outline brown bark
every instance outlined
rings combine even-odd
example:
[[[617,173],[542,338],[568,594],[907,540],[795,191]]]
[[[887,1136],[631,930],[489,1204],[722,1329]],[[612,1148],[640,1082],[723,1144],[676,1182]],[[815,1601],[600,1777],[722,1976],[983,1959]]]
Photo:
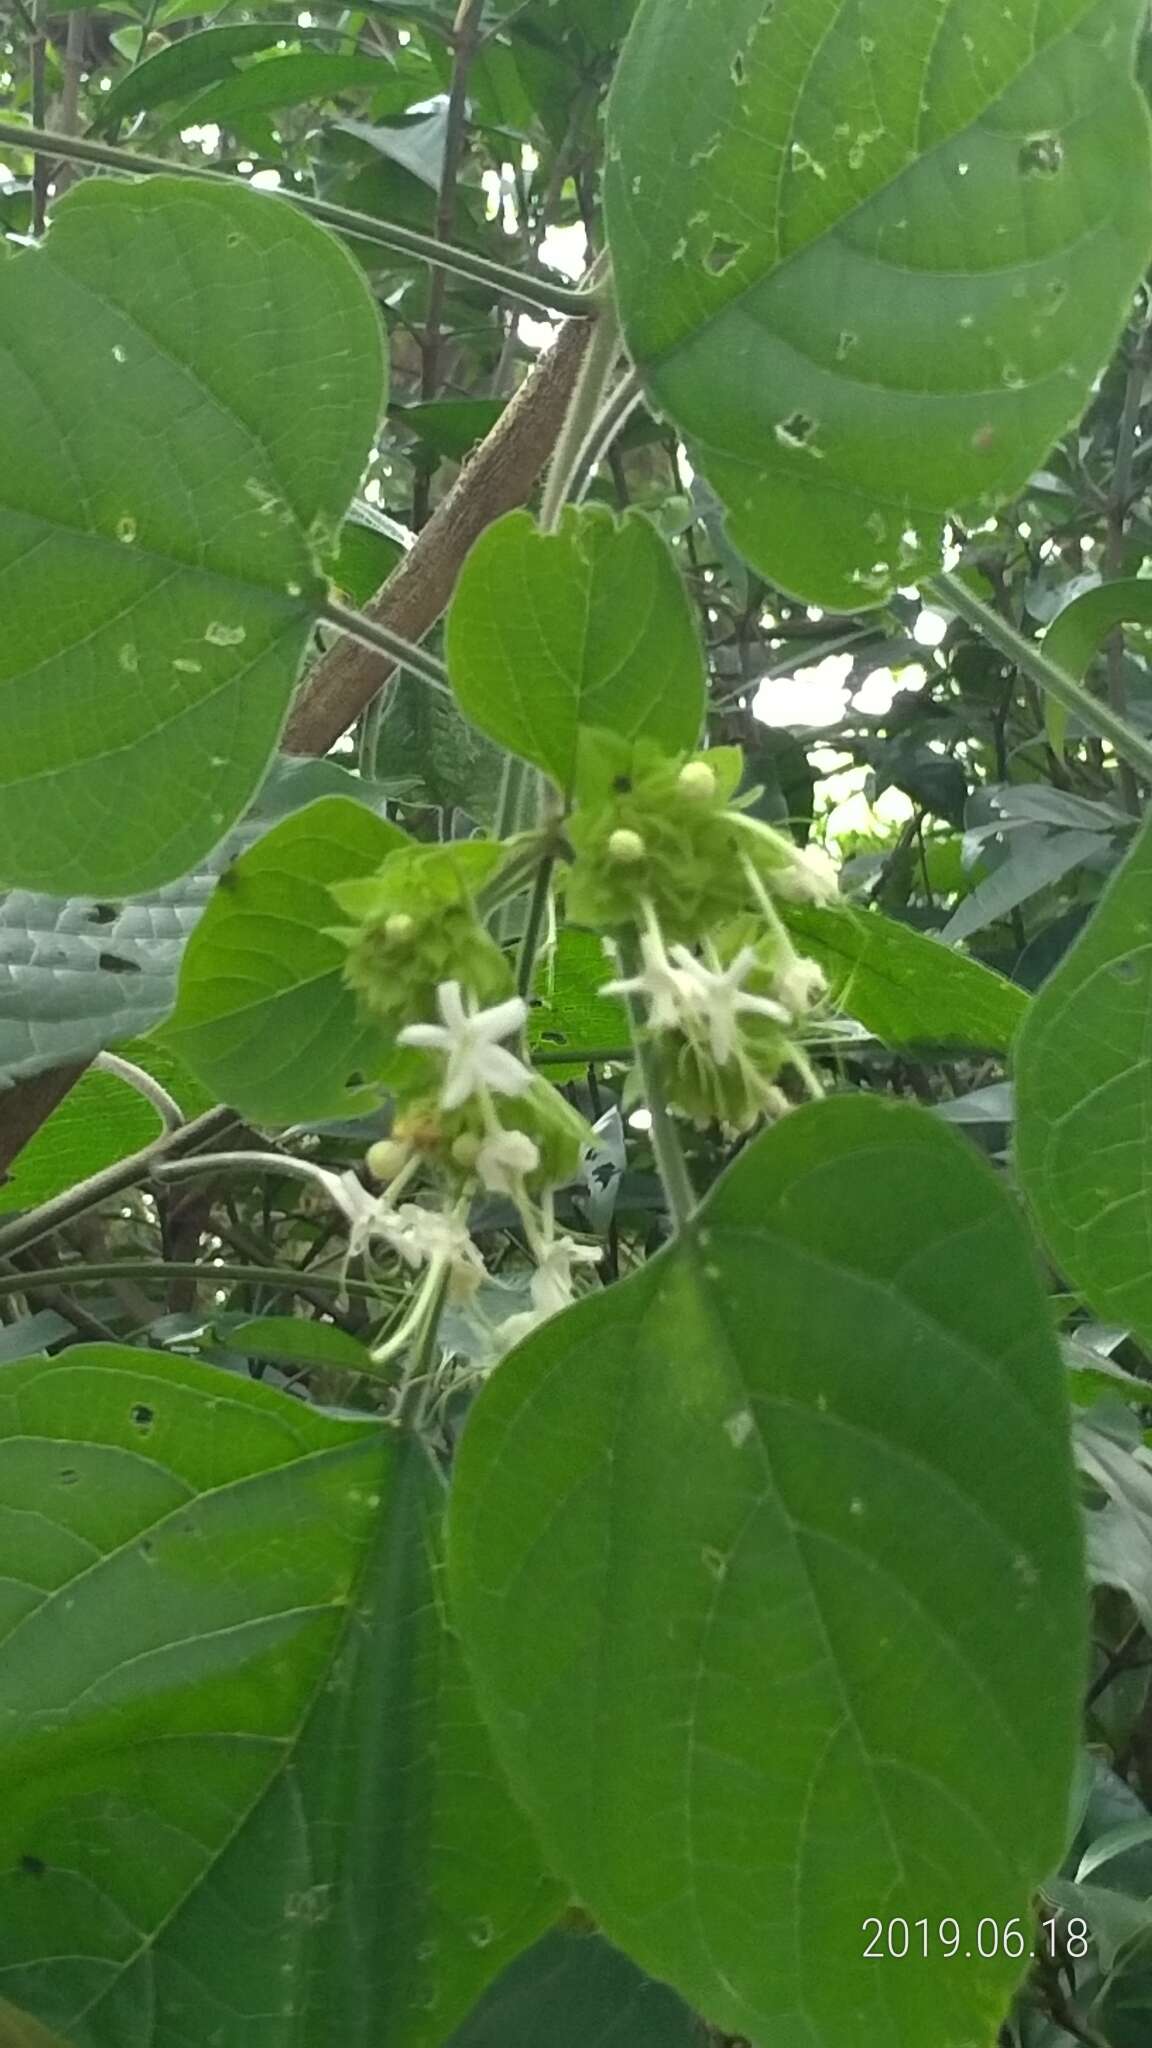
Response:
[[[556,342],[509,403],[497,425],[473,455],[407,555],[366,610],[369,616],[411,641],[419,641],[446,608],[464,558],[487,525],[525,502],[548,461],[567,408],[591,330],[591,322],[572,320],[562,328]],[[287,751],[303,755],[324,755],[390,678],[394,667],[387,657],[343,638],[319,661],[306,682],[282,742]]]

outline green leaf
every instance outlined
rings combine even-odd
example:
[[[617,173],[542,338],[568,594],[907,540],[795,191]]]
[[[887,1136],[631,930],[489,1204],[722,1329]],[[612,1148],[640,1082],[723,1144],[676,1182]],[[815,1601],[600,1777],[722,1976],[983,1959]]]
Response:
[[[556,1929],[518,1959],[490,1989],[468,2020],[452,2037],[446,2048],[635,2048],[706,2048],[704,2030],[698,2019],[667,1986],[655,1982],[596,1934]]]
[[[1111,633],[1120,625],[1134,623],[1152,627],[1152,581],[1134,578],[1116,580],[1080,594],[1057,615],[1041,643],[1046,657],[1079,682]],[[1045,723],[1050,745],[1059,757],[1063,757],[1068,725],[1068,710],[1047,693],[1044,702]]]
[[[271,20],[208,28],[173,41],[125,73],[99,101],[95,126],[103,132],[135,114],[176,98],[186,98],[197,89],[237,74],[237,58],[286,40],[296,42],[305,34],[295,22]]]
[[[775,584],[831,609],[855,613],[938,560],[943,526],[954,512],[973,525],[1022,488],[1039,460],[1081,410],[1121,327],[1149,256],[1149,117],[1131,65],[1143,0],[956,0],[905,0],[896,20],[886,0],[730,0],[706,11],[671,0],[643,0],[617,71],[609,104],[606,203],[610,247],[629,351],[655,404],[673,420],[726,509],[731,540]]]
[[[227,1347],[236,1352],[289,1365],[321,1367],[360,1373],[372,1370],[369,1348],[339,1327],[300,1317],[267,1316],[230,1324],[226,1333]]]
[[[393,76],[392,67],[378,58],[298,51],[273,56],[239,70],[209,86],[174,111],[165,121],[163,132],[209,122],[230,123],[249,113],[297,105],[308,100],[331,100],[353,90],[368,91],[387,85]]]
[[[647,736],[674,752],[696,746],[703,716],[706,673],[696,620],[668,545],[645,515],[630,511],[620,523],[603,507],[566,508],[559,532],[544,535],[527,512],[513,512],[489,527],[469,553],[447,618],[446,651],[453,687],[466,717],[503,746],[541,767],[567,792],[572,785],[580,727],[601,726],[629,738]]]
[[[435,456],[461,463],[497,424],[505,408],[505,400],[484,398],[470,398],[399,405],[393,408],[392,417],[394,423],[417,437]]]
[[[7,1368],[0,1381],[5,1702],[0,1734],[0,1967],[13,1993],[78,2048],[118,2048],[143,2040],[270,2048],[435,2048],[496,1972],[555,1916],[558,1900],[495,1771],[440,1606],[436,1547],[443,1490],[420,1448],[373,1424],[333,1417],[193,1362],[101,1346]]]
[[[556,948],[542,964],[537,975],[535,999],[527,1027],[534,1055],[548,1055],[548,1078],[557,1083],[581,1073],[591,1054],[627,1051],[632,1046],[626,1008],[616,997],[603,997],[599,991],[612,976],[600,938],[573,926],[561,931]],[[570,1066],[560,1057],[565,1055],[576,1063]]]
[[[1148,1040],[1152,1003],[1152,827],[1149,823],[1112,881],[1086,928],[1034,999],[1016,1050],[1018,1172],[1049,1250],[1068,1281],[1085,1296],[1102,1319],[1133,1330],[1146,1345],[1152,1338],[1152,1271],[1148,1256],[1152,1217],[1148,1162],[1152,1152],[1152,1049]]]
[[[355,267],[337,241],[273,196],[161,177],[130,185],[92,179],[66,194],[43,248],[23,251],[0,269],[0,590],[6,627],[0,663],[0,847],[3,879],[55,893],[141,891],[180,876],[217,843],[251,796],[274,748],[325,585],[317,564],[349,502],[374,429],[381,396],[381,334],[375,310]]]
[[[834,1001],[886,1044],[896,1046],[916,1044],[963,1045],[987,1051],[1006,1050],[1028,1009],[1026,993],[981,964],[878,912],[782,906],[783,917],[799,950],[817,961],[828,978]]]
[[[627,1281],[558,1318],[511,1355],[483,1388],[465,1431],[450,1507],[449,1561],[455,1611],[500,1757],[555,1866],[611,1939],[724,2030],[790,2048],[843,2048],[848,2040],[902,2048],[990,2039],[1021,1965],[1003,1958],[910,1956],[889,1970],[863,1958],[867,1917],[1027,1919],[1030,1891],[1062,1852],[1083,1665],[1082,1566],[1062,1369],[1027,1233],[995,1175],[933,1116],[869,1097],[847,1097],[797,1111],[750,1147],[714,1190],[679,1243]],[[1035,1672],[1043,1670],[1045,1713],[1035,1715]]]
[[[365,1017],[343,977],[346,949],[330,932],[340,921],[329,885],[370,875],[394,849],[409,843],[403,833],[345,797],[323,798],[283,821],[226,870],[184,954],[177,1007],[163,1035],[215,1096],[257,1122],[282,1123],[357,1114],[376,1100],[365,1085],[382,1073],[393,1042],[380,1025]]]

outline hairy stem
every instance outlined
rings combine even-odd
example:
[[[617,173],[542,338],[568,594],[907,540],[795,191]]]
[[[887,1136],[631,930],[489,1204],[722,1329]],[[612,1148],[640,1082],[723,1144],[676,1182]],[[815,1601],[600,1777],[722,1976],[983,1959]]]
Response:
[[[590,293],[527,277],[472,252],[441,243],[437,238],[284,187],[266,197],[286,201],[344,233],[416,257],[536,309],[585,316],[595,315],[599,305]],[[84,163],[135,175],[165,175],[235,185],[236,179],[207,166],[168,161],[84,138],[71,137],[36,125],[27,127],[0,121],[0,143],[40,156]]]
[[[585,443],[601,412],[606,389],[620,353],[621,341],[619,319],[613,297],[605,297],[555,448],[546,479],[540,512],[540,526],[545,533],[555,532],[560,522],[561,514],[579,474]]]
[[[123,1259],[96,1263],[78,1262],[13,1274],[0,1271],[0,1295],[43,1293],[62,1284],[70,1286],[130,1277],[191,1277],[213,1287],[224,1283],[250,1283],[283,1289],[307,1297],[309,1291],[323,1288],[379,1303],[379,1289],[365,1282],[347,1280],[339,1273],[327,1274],[312,1270],[302,1273],[290,1267],[145,1259]]]
[[[447,671],[437,658],[370,617],[345,606],[332,598],[325,602],[320,615],[325,621],[366,646],[384,653],[432,687],[451,695]]]

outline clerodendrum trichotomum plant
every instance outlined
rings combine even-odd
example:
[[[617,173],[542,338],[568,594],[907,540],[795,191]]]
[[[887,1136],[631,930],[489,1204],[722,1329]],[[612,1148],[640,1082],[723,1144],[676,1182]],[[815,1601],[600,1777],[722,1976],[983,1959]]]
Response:
[[[1152,2025],[1152,789],[1152,158],[1145,0],[370,0],[354,11],[126,0],[122,14],[10,0],[0,89],[0,1348],[0,2044],[17,2048],[1149,2048]]]

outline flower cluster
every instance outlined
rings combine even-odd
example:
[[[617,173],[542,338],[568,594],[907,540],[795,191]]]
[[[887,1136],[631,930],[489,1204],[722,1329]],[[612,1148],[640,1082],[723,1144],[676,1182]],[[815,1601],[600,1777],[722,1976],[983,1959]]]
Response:
[[[393,1048],[387,1083],[395,1105],[391,1136],[370,1148],[366,1164],[383,1192],[373,1194],[354,1176],[321,1176],[350,1221],[349,1256],[382,1245],[420,1277],[408,1312],[375,1355],[379,1362],[415,1345],[435,1304],[445,1300],[487,1331],[499,1353],[571,1302],[600,1252],[556,1230],[552,1192],[574,1176],[591,1135],[581,1116],[523,1057],[528,1005],[514,990],[509,960],[479,916],[476,899],[506,855],[498,844],[471,842],[437,846],[399,845],[372,878],[333,884],[332,895],[351,924],[337,933],[347,946],[346,978]],[[819,967],[796,950],[786,922],[789,905],[829,903],[837,894],[831,863],[749,816],[736,794],[743,764],[735,749],[673,760],[650,743],[595,733],[583,736],[574,809],[565,824],[570,860],[563,883],[570,919],[600,932],[617,968],[602,993],[626,999],[639,1034],[647,1073],[671,1107],[699,1122],[738,1132],[789,1107],[778,1078],[789,1064],[818,1091],[799,1041],[806,1021],[828,992]],[[512,1204],[533,1263],[526,1309],[494,1324],[481,1298],[486,1268],[469,1228],[469,1211],[478,1192]]]
[[[797,1039],[803,1025],[828,992],[821,969],[796,951],[780,906],[829,904],[838,896],[835,869],[821,849],[805,849],[751,817],[733,800],[742,764],[735,750],[718,750],[686,760],[671,760],[643,742],[631,745],[599,733],[590,737],[581,766],[581,805],[569,829],[576,856],[566,890],[570,914],[603,930],[625,972],[607,983],[602,993],[627,997],[653,1045],[656,1068],[669,1103],[702,1125],[715,1123],[737,1132],[788,1107],[777,1081],[790,1063],[813,1089],[818,1087]]]

